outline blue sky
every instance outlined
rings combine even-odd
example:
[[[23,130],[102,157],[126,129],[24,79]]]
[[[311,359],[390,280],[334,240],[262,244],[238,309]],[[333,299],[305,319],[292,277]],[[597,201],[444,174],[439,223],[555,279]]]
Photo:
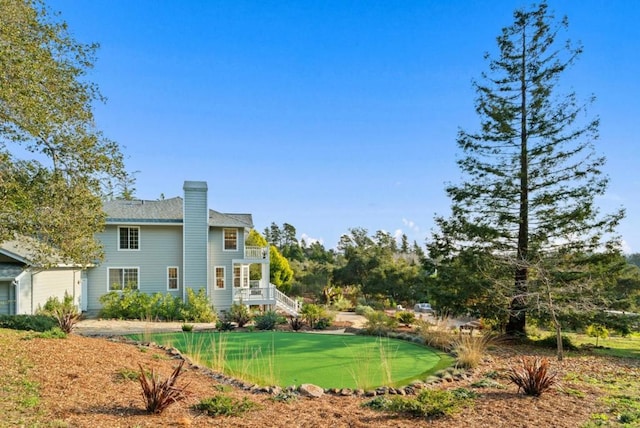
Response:
[[[207,180],[210,207],[218,211],[252,213],[259,232],[272,222],[293,224],[302,238],[321,240],[327,248],[333,248],[342,234],[355,227],[405,234],[422,245],[430,232],[435,214],[448,215],[450,203],[444,192],[445,182],[458,182],[456,136],[459,128],[473,130],[478,124],[471,81],[488,68],[482,54],[496,51],[495,38],[503,27],[511,24],[514,9],[532,4],[528,1],[423,0],[382,1],[348,0],[307,1],[49,0],[47,4],[61,15],[78,41],[101,43],[96,66],[89,76],[109,100],[95,109],[99,128],[124,147],[129,171],[137,171],[136,195],[141,199],[180,196],[184,180]],[[624,205],[628,215],[619,228],[627,252],[640,252],[640,185],[637,123],[640,119],[640,2],[633,0],[557,0],[548,2],[557,15],[569,16],[569,38],[583,42],[585,54],[563,80],[584,100],[593,94],[598,98],[590,113],[601,117],[599,152],[609,159],[604,171],[612,178],[608,194],[597,202],[605,213]]]

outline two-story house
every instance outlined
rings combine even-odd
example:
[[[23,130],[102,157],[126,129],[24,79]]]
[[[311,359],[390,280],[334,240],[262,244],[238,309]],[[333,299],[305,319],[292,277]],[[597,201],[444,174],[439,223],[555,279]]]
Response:
[[[105,230],[97,235],[104,248],[104,260],[95,266],[82,271],[79,290],[71,289],[81,310],[96,314],[101,308],[99,300],[102,295],[128,287],[136,288],[145,293],[168,293],[185,298],[187,287],[196,291],[205,288],[216,310],[227,310],[234,302],[278,308],[293,314],[297,314],[297,302],[280,293],[269,281],[269,249],[244,245],[253,225],[251,214],[224,214],[208,208],[207,182],[195,181],[184,181],[184,198],[178,197],[160,200],[116,200],[105,202],[106,223]],[[261,279],[250,281],[250,267],[253,263],[260,265]],[[30,312],[22,308],[21,313]]]

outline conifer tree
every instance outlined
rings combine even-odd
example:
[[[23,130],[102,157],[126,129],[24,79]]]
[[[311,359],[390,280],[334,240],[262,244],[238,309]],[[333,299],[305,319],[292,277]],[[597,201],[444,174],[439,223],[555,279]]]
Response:
[[[586,111],[594,98],[583,102],[560,80],[582,52],[582,47],[569,42],[561,43],[556,39],[568,26],[567,18],[557,20],[544,2],[528,10],[516,10],[513,24],[503,29],[497,40],[499,55],[493,58],[488,54],[489,68],[474,85],[477,94],[476,111],[480,119],[479,129],[474,132],[460,130],[456,144],[462,153],[457,163],[464,176],[461,184],[449,184],[445,190],[452,201],[452,213],[449,218],[436,217],[438,229],[429,245],[431,258],[440,261],[440,269],[453,266],[453,260],[491,260],[500,267],[490,269],[492,276],[499,272],[505,277],[492,279],[494,291],[470,294],[490,296],[493,303],[505,305],[506,332],[512,334],[524,333],[526,314],[531,303],[532,269],[550,257],[563,258],[563,263],[544,263],[545,266],[566,266],[566,259],[585,261],[589,256],[605,249],[616,250],[615,228],[624,214],[622,210],[606,215],[600,213],[594,199],[605,192],[609,180],[601,171],[606,159],[596,154],[594,144],[598,138],[599,119],[587,117]],[[567,253],[581,256],[567,258]],[[485,280],[474,283],[486,286]]]

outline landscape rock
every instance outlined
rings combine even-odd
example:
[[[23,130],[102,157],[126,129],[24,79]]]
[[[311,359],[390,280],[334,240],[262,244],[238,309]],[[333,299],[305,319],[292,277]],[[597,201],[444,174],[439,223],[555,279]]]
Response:
[[[302,396],[313,398],[319,398],[323,396],[324,394],[324,389],[316,385],[310,384],[303,384],[299,386],[299,391]]]

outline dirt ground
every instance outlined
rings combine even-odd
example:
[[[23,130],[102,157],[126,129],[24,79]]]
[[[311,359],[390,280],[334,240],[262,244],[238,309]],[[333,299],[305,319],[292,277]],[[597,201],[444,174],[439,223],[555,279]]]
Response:
[[[605,391],[601,385],[614,373],[624,374],[625,378],[640,379],[639,361],[597,357],[586,354],[573,355],[560,362],[551,359],[552,369],[558,373],[559,384],[538,399],[522,396],[506,379],[505,375],[510,366],[517,364],[521,355],[540,354],[541,351],[515,346],[501,346],[490,351],[480,366],[469,373],[468,379],[439,384],[438,388],[467,387],[491,373],[497,376],[499,387],[475,389],[480,395],[472,406],[453,416],[431,421],[380,413],[360,406],[368,398],[325,395],[318,399],[303,398],[287,403],[273,401],[268,394],[256,394],[233,387],[228,394],[238,398],[246,397],[260,406],[238,417],[209,417],[191,408],[202,399],[219,393],[218,383],[207,370],[189,366],[178,382],[188,393],[187,399],[173,405],[160,415],[145,414],[138,381],[123,379],[122,373],[152,368],[166,378],[177,364],[177,360],[163,350],[124,343],[105,337],[88,337],[75,333],[64,339],[24,339],[24,334],[0,329],[0,340],[5,351],[0,356],[0,415],[0,427],[19,426],[84,427],[320,427],[471,427],[578,427],[589,421],[593,414],[607,414],[608,408],[603,399]],[[16,405],[16,397],[11,397],[11,382],[25,382],[26,377],[37,386],[40,398],[33,408]],[[87,323],[77,329],[78,333],[87,334],[89,327],[97,328],[97,324]],[[128,325],[129,330],[137,327],[149,332],[150,325]]]

